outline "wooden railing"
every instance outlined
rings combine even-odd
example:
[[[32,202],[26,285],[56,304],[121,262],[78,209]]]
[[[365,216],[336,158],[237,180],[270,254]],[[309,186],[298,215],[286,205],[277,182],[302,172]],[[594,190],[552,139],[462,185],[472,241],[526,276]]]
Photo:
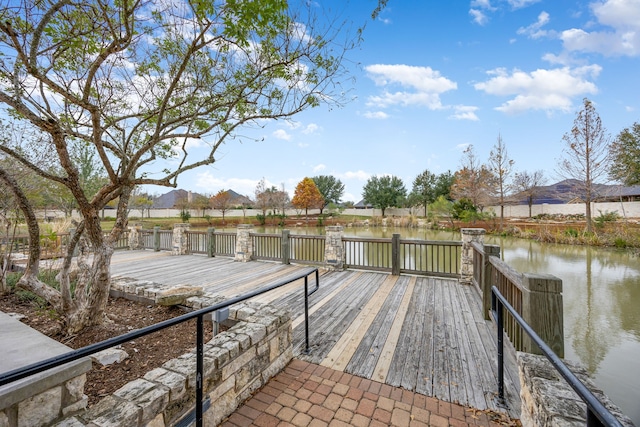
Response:
[[[343,237],[342,242],[343,240],[345,259],[345,267],[352,269],[362,269],[378,271],[391,271],[393,266],[392,249],[392,239],[370,238],[361,238]]]
[[[325,236],[313,235],[289,235],[289,260],[297,263],[306,264],[316,264],[320,265],[324,263],[325,247]]]
[[[490,319],[490,313],[496,309],[492,306],[491,289],[494,285],[517,312],[553,350],[560,357],[564,357],[563,311],[562,281],[555,276],[524,273],[520,273],[511,267],[499,258],[499,247],[490,245],[483,245],[473,242],[473,284],[478,287],[483,299],[483,312],[486,319]],[[539,348],[534,343],[529,335],[524,334],[520,326],[514,317],[508,313],[504,313],[504,331],[517,351],[541,354]]]
[[[454,241],[430,241],[420,240],[400,239],[400,272],[411,274],[423,274],[432,276],[457,277],[460,275],[460,266],[462,243]]]
[[[254,259],[271,260],[282,260],[282,235],[278,234],[251,234],[253,240],[254,250]]]
[[[67,254],[70,236],[69,232],[40,235],[40,259],[44,260],[47,259],[62,258]],[[15,260],[16,255],[28,256],[29,244],[29,237],[25,235],[21,235],[12,237],[6,241],[0,238],[0,248],[3,253],[11,254]],[[128,232],[123,232],[119,239],[115,243],[114,249],[123,249],[128,248]]]

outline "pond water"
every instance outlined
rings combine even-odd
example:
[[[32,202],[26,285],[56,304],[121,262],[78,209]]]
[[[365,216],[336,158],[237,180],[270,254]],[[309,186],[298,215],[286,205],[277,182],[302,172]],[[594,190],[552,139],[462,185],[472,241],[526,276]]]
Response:
[[[487,236],[486,243],[501,245],[503,260],[520,272],[553,274],[563,280],[565,358],[578,361],[586,366],[598,386],[630,417],[636,425],[640,426],[640,258],[627,251],[567,245],[544,244],[529,240],[512,238],[498,238]],[[396,232],[405,238],[431,240],[460,240],[460,233],[442,232],[421,229],[369,228],[345,228],[345,236],[362,237],[389,238]],[[291,228],[291,234],[324,234],[323,228]],[[279,229],[268,228],[264,229],[256,228],[256,232],[280,233]]]

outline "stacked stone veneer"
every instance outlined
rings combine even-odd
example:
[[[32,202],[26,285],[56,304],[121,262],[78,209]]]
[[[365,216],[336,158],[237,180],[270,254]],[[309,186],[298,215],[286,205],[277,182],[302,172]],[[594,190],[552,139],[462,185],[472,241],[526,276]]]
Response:
[[[462,240],[461,261],[461,270],[460,283],[471,284],[473,280],[473,248],[470,243],[474,242],[484,244],[484,237],[486,233],[485,229],[475,228],[462,228],[461,231]]]
[[[233,411],[254,392],[284,368],[292,358],[292,326],[288,314],[271,306],[249,302],[231,306],[229,319],[238,322],[227,331],[221,333],[205,344],[204,363],[205,374],[204,379],[205,397],[211,399],[211,406],[204,414],[206,425],[216,425]],[[161,367],[148,372],[144,377],[130,382],[83,413],[68,419],[61,425],[66,427],[95,426],[125,427],[136,426],[160,427],[174,425],[195,407],[195,387],[196,365],[195,350],[167,362]],[[148,298],[162,290],[162,285],[123,279],[115,279],[115,287]],[[224,299],[214,295],[185,297],[184,304],[195,309],[209,306]],[[135,291],[136,283],[142,288]]]
[[[326,238],[325,245],[325,266],[330,269],[341,270],[344,268],[344,263],[345,259],[344,250],[342,239],[343,235],[343,226],[327,226],[325,229]]]
[[[523,427],[584,427],[586,423],[586,405],[545,357],[526,353],[519,352],[517,357],[519,370],[521,389],[521,421]],[[574,362],[564,361],[570,369],[592,392],[624,426],[633,426],[632,422],[627,416],[623,415],[618,407],[614,405],[602,391],[595,386],[584,367]]]

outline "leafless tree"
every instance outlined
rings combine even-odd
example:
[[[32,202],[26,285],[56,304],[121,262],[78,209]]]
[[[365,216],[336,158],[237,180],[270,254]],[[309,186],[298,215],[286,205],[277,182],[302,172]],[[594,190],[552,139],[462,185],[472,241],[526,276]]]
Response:
[[[489,156],[488,165],[489,170],[495,178],[494,182],[496,186],[496,191],[500,209],[500,229],[502,229],[504,225],[504,212],[505,200],[507,193],[511,191],[512,186],[510,180],[510,176],[512,172],[514,161],[509,158],[506,146],[500,134],[499,134],[496,143],[492,149]]]
[[[593,229],[591,205],[597,195],[594,189],[594,185],[600,179],[606,177],[609,170],[610,138],[602,124],[601,119],[591,101],[585,98],[583,102],[583,108],[578,112],[571,130],[562,137],[565,144],[563,152],[565,157],[558,161],[557,173],[566,179],[576,179],[579,183],[579,189],[586,208],[586,231],[590,233]]]
[[[542,170],[538,170],[533,172],[524,171],[515,173],[513,184],[516,191],[526,196],[529,209],[529,217],[532,217],[532,206],[535,199],[540,193],[540,187],[546,184],[546,179]]]

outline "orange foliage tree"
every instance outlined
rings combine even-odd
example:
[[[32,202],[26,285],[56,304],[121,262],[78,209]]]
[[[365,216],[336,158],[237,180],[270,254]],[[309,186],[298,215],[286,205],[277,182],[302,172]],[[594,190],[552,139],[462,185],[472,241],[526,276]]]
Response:
[[[215,209],[221,211],[223,224],[225,224],[225,213],[232,208],[232,198],[229,192],[224,190],[220,190],[216,195],[211,198],[211,206]]]
[[[314,208],[318,209],[323,206],[324,200],[313,179],[306,177],[297,184],[292,202],[293,205],[298,209],[305,209],[305,216],[308,216],[308,208],[314,209]]]

